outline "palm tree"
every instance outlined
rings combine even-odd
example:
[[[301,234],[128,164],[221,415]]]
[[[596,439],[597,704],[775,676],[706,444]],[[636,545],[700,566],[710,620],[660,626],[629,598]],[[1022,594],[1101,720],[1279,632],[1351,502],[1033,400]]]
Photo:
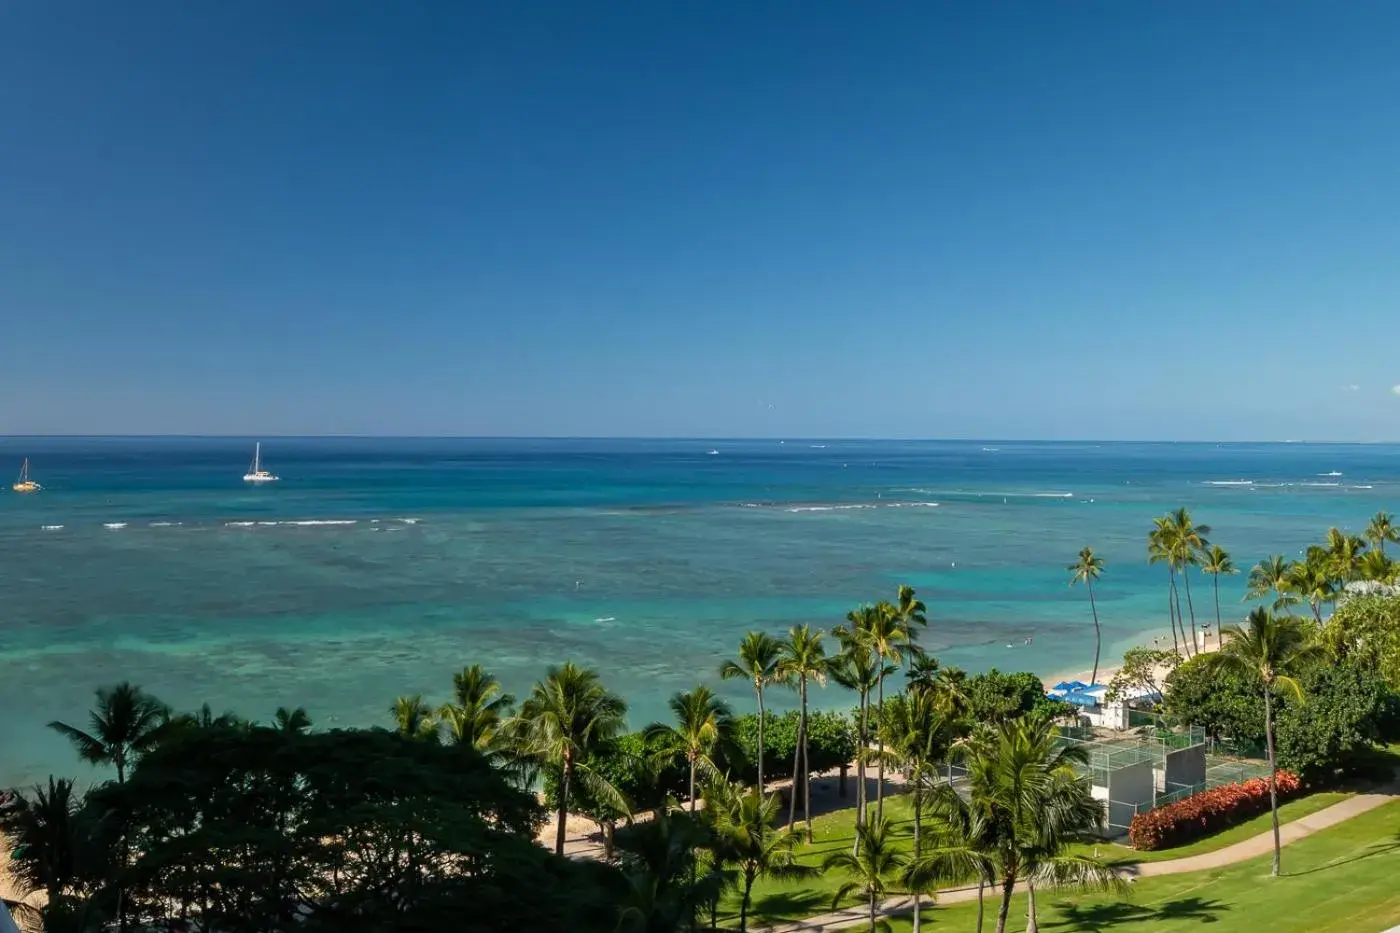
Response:
[[[1340,591],[1349,582],[1358,578],[1360,561],[1367,545],[1364,538],[1354,535],[1349,535],[1334,527],[1329,530],[1327,538],[1327,552],[1329,569],[1336,582],[1336,589]]]
[[[312,728],[312,721],[305,708],[299,706],[294,709],[289,709],[284,706],[278,708],[274,716],[273,727],[284,734],[291,735],[301,735],[307,733]]]
[[[1275,737],[1273,694],[1277,691],[1285,691],[1300,699],[1303,694],[1296,676],[1308,666],[1325,659],[1325,647],[1293,616],[1277,616],[1262,608],[1255,608],[1242,624],[1233,626],[1218,656],[1218,663],[1245,674],[1257,676],[1261,682],[1264,702],[1272,825],[1274,843],[1272,873],[1276,877],[1280,871],[1280,835],[1277,809]]]
[[[885,778],[884,743],[883,732],[878,726],[884,716],[884,685],[886,677],[898,665],[903,663],[905,650],[910,647],[910,634],[897,607],[887,602],[880,602],[875,607],[868,628],[863,629],[863,635],[874,658],[880,666],[877,677],[877,751],[876,816],[882,819]]]
[[[1154,520],[1154,529],[1148,536],[1148,550],[1149,564],[1164,563],[1169,569],[1169,589],[1168,594],[1169,616],[1175,654],[1179,654],[1181,649],[1177,633],[1177,607],[1175,580],[1175,560],[1172,539],[1173,530],[1168,517],[1159,517]]]
[[[730,706],[707,687],[700,685],[687,693],[683,692],[673,695],[668,704],[676,720],[676,725],[654,724],[646,729],[648,738],[660,738],[671,749],[683,755],[689,768],[689,807],[692,814],[696,812],[698,797],[696,790],[697,773],[702,766],[709,774],[717,774],[719,770],[716,764],[717,752],[732,752],[734,737],[734,719]]]
[[[808,691],[810,682],[825,685],[829,664],[822,641],[824,635],[819,631],[813,631],[809,625],[791,627],[786,639],[780,645],[781,656],[776,672],[778,681],[798,689],[800,701],[799,734],[795,752],[789,825],[795,821],[797,793],[801,787],[808,837],[811,837],[811,816],[809,760],[807,749]]]
[[[1201,571],[1213,577],[1214,598],[1217,620],[1216,632],[1219,639],[1220,627],[1222,625],[1219,598],[1219,579],[1221,575],[1234,575],[1239,572],[1233,563],[1231,556],[1221,546],[1211,544],[1203,554],[1201,560]]]
[[[1065,853],[1070,842],[1097,832],[1104,818],[1103,805],[1094,800],[1086,778],[1080,776],[1075,767],[1087,765],[1087,753],[1082,746],[1061,746],[1051,720],[1032,716],[1010,721],[965,744],[970,808],[983,823],[979,843],[1002,883],[996,933],[1004,933],[1015,884],[1023,880],[1032,886],[1121,889],[1123,881],[1114,871],[1096,859]],[[936,790],[945,813],[956,806],[947,797],[958,793],[946,784]],[[1035,923],[1033,893],[1030,901],[1032,929]]]
[[[858,696],[857,731],[858,749],[856,759],[857,779],[856,826],[863,825],[867,803],[866,786],[866,769],[870,724],[870,698],[877,686],[881,673],[888,667],[876,659],[870,648],[866,634],[873,623],[873,617],[876,611],[873,606],[863,606],[846,613],[847,624],[836,627],[833,632],[841,646],[841,652],[832,659],[829,665],[830,676],[839,685],[856,692]],[[854,845],[859,846],[859,834]]]
[[[1386,542],[1400,543],[1400,530],[1396,527],[1390,514],[1383,511],[1377,513],[1370,521],[1366,533],[1366,537],[1377,550],[1384,556]]]
[[[799,880],[816,874],[815,869],[797,862],[795,850],[800,838],[789,829],[778,830],[774,825],[781,807],[778,795],[764,795],[759,788],[748,789],[736,784],[721,785],[717,781],[706,792],[708,818],[714,834],[713,847],[722,863],[738,867],[741,894],[739,933],[745,933],[754,885],[758,879]]]
[[[1363,555],[1358,566],[1359,579],[1373,581],[1385,584],[1392,584],[1396,581],[1397,571],[1397,562],[1389,557],[1381,550],[1370,550]]]
[[[402,736],[419,739],[429,739],[438,737],[438,722],[431,706],[423,699],[422,695],[399,696],[389,710],[394,719],[395,729]]]
[[[1075,563],[1067,566],[1072,575],[1069,582],[1071,586],[1081,582],[1086,585],[1090,599],[1096,639],[1095,654],[1090,684],[1097,683],[1097,671],[1100,659],[1101,641],[1100,623],[1097,615],[1093,584],[1101,575],[1104,563],[1088,545],[1081,549]]]
[[[170,719],[170,709],[164,704],[127,681],[112,687],[98,689],[96,707],[89,713],[89,731],[84,731],[59,721],[50,722],[48,727],[69,740],[82,759],[92,764],[111,764],[116,770],[118,784],[124,784],[127,768],[158,742]]]
[[[852,879],[840,887],[833,897],[833,910],[848,896],[859,893],[868,903],[869,931],[877,929],[877,907],[880,900],[891,890],[891,886],[902,874],[909,860],[898,847],[890,824],[878,815],[856,831],[862,837],[858,852],[841,851],[830,854],[823,862],[823,872],[836,870],[846,872]]]
[[[955,736],[955,722],[944,697],[931,690],[922,690],[892,698],[881,722],[881,732],[887,743],[886,754],[891,762],[903,770],[910,786],[914,813],[913,858],[917,862],[922,856],[922,819],[927,788],[936,781],[938,765],[947,759]],[[914,891],[913,922],[915,933],[921,929],[920,906],[920,892],[916,887]]]
[[[596,671],[580,668],[571,663],[549,669],[545,679],[535,684],[530,695],[523,704],[517,719],[522,752],[559,772],[558,804],[555,852],[563,855],[570,787],[578,779],[587,780],[595,795],[611,800],[619,809],[627,810],[625,803],[615,788],[586,765],[588,755],[619,735],[625,727],[626,702],[603,686]]]
[[[468,746],[485,753],[495,746],[500,735],[502,724],[509,715],[516,699],[511,694],[502,692],[498,679],[478,665],[471,665],[454,675],[454,701],[444,704],[436,714],[447,725],[447,732],[452,744]]]
[[[0,841],[8,842],[12,852],[8,874],[24,897],[41,890],[49,904],[57,904],[80,883],[82,853],[88,834],[82,825],[82,799],[74,790],[74,780],[50,777],[47,786],[35,786],[32,798],[20,794],[14,806],[0,813]]]
[[[720,666],[720,676],[724,679],[745,678],[753,682],[758,714],[757,729],[757,787],[761,790],[765,787],[764,774],[765,713],[764,695],[765,687],[774,682],[780,654],[778,641],[765,633],[751,631],[744,638],[739,647],[737,660],[727,660]]]
[[[1305,560],[1291,565],[1285,583],[1288,592],[1309,603],[1318,626],[1322,624],[1321,605],[1335,598],[1336,592],[1333,583],[1332,557],[1321,547],[1314,545],[1307,549]]]
[[[976,880],[978,885],[976,933],[982,933],[984,921],[985,891],[997,883],[993,828],[982,813],[947,784],[932,788],[931,795],[935,825],[929,844],[923,847],[922,854],[909,863],[902,880],[910,890],[920,892],[936,890],[942,882]]]
[[[720,893],[724,878],[714,870],[700,874],[696,854],[712,842],[710,833],[698,820],[683,812],[665,807],[654,818],[631,825],[620,831],[617,838],[620,866],[626,885],[621,904],[617,933],[669,933],[694,927],[693,920],[701,903],[711,900]]]
[[[926,628],[928,623],[925,604],[916,598],[916,591],[912,586],[901,584],[897,591],[896,607],[898,620],[905,633],[909,652],[914,656],[922,653],[917,646],[917,637],[919,629]]]
[[[1276,610],[1293,605],[1298,600],[1289,589],[1289,578],[1293,564],[1281,556],[1273,555],[1259,561],[1251,570],[1248,578],[1246,599],[1265,599],[1272,593],[1275,597],[1272,608]]]
[[[1207,537],[1211,532],[1209,525],[1195,525],[1187,509],[1183,507],[1170,513],[1169,518],[1172,531],[1170,537],[1174,561],[1182,576],[1187,598],[1188,611],[1191,619],[1191,653],[1198,651],[1198,643],[1193,601],[1190,590],[1190,567],[1199,563],[1199,556],[1209,545]],[[1181,611],[1178,605],[1178,619]]]

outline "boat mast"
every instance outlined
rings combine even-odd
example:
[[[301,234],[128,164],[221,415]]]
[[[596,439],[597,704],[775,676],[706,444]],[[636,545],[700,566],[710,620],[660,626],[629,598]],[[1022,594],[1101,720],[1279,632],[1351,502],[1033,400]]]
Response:
[[[260,441],[255,443],[255,457],[252,472],[256,475],[260,469]]]

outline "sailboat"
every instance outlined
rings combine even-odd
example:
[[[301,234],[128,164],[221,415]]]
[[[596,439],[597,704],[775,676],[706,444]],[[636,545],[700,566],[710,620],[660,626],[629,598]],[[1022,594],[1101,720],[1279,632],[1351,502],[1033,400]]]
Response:
[[[26,493],[39,491],[42,487],[37,483],[31,480],[29,474],[29,459],[25,458],[23,462],[21,472],[18,479],[12,487],[15,492]]]
[[[244,475],[243,480],[250,483],[263,483],[276,481],[280,478],[263,469],[260,462],[260,441],[255,444],[255,455],[248,472]]]

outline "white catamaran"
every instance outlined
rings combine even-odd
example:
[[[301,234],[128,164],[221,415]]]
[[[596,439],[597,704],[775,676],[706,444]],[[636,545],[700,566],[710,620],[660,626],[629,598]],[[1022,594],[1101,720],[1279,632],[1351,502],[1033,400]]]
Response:
[[[244,475],[243,480],[250,483],[264,483],[278,481],[279,477],[263,469],[260,462],[260,441],[255,444],[255,455],[248,472]]]
[[[21,472],[17,481],[13,484],[12,488],[15,492],[26,493],[39,491],[42,487],[38,483],[31,480],[29,472],[29,458],[24,458],[22,465]]]

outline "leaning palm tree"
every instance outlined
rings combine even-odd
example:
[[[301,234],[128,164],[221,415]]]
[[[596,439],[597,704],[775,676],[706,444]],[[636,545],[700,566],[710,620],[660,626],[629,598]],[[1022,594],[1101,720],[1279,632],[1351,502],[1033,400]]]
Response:
[[[455,745],[463,745],[485,752],[492,750],[500,737],[502,724],[509,715],[516,699],[511,694],[502,692],[499,680],[479,665],[472,665],[454,675],[453,701],[443,705],[436,713],[446,726],[449,740]]]
[[[1335,598],[1337,591],[1334,582],[1332,557],[1324,548],[1315,545],[1308,548],[1304,560],[1293,564],[1289,570],[1285,583],[1288,592],[1308,603],[1319,626],[1322,624],[1321,606]]]
[[[740,933],[747,931],[748,914],[752,901],[752,891],[756,881],[764,878],[783,881],[800,880],[816,874],[816,869],[798,862],[795,851],[800,838],[789,829],[778,829],[775,825],[780,808],[778,795],[765,795],[757,788],[749,789],[736,784],[720,787],[717,782],[706,793],[708,822],[714,837],[712,847],[722,863],[737,868],[741,900],[739,924]]]
[[[1081,550],[1075,563],[1068,565],[1066,569],[1071,572],[1070,585],[1082,582],[1086,585],[1091,604],[1091,609],[1095,631],[1095,652],[1091,684],[1097,683],[1097,672],[1100,658],[1101,644],[1101,631],[1096,609],[1096,603],[1094,595],[1094,583],[1101,575],[1104,564],[1103,560],[1097,556],[1092,547],[1086,546]]]
[[[798,690],[800,705],[798,739],[795,751],[789,826],[795,821],[797,796],[800,787],[808,836],[811,836],[810,770],[807,746],[808,740],[808,693],[810,684],[825,685],[830,663],[822,643],[823,633],[803,624],[791,628],[786,639],[780,644],[781,656],[776,672],[778,681]]]
[[[437,738],[439,723],[432,708],[421,695],[399,696],[389,709],[397,732],[402,736],[424,740]]]
[[[1218,656],[1218,664],[1260,679],[1263,694],[1268,761],[1272,827],[1274,843],[1272,874],[1276,877],[1280,871],[1280,834],[1277,810],[1275,736],[1273,697],[1276,692],[1286,692],[1301,700],[1302,692],[1297,677],[1306,668],[1323,660],[1327,651],[1301,621],[1291,616],[1277,616],[1261,608],[1255,608],[1242,624],[1233,626]]]
[[[84,760],[92,764],[110,764],[115,768],[119,785],[125,782],[127,768],[159,741],[170,720],[170,710],[165,704],[127,681],[112,687],[97,690],[97,706],[89,713],[89,730],[85,731],[59,721],[50,722],[48,727],[68,739]]]
[[[1377,513],[1370,521],[1366,533],[1366,537],[1376,550],[1384,555],[1386,542],[1400,543],[1400,528],[1396,527],[1390,514],[1383,511]]]
[[[559,778],[555,852],[563,855],[570,790],[576,780],[585,780],[594,795],[608,800],[619,809],[626,810],[626,804],[616,789],[585,764],[589,755],[620,734],[625,727],[626,703],[604,687],[596,671],[580,668],[571,663],[549,669],[545,679],[535,684],[530,695],[522,705],[513,731],[518,735],[522,753],[557,771]]]
[[[1213,578],[1214,599],[1217,618],[1216,632],[1219,639],[1221,616],[1219,597],[1219,578],[1223,575],[1234,575],[1239,572],[1233,563],[1231,556],[1221,546],[1211,544],[1202,555],[1200,569]]]
[[[765,713],[764,692],[766,687],[774,682],[780,655],[779,642],[766,633],[750,631],[740,643],[737,659],[725,661],[720,668],[720,676],[724,679],[741,678],[751,680],[754,688],[758,716],[757,725],[757,787],[761,790],[765,787],[764,776]]]
[[[946,698],[928,689],[893,697],[881,720],[880,729],[886,744],[885,757],[903,771],[909,787],[914,811],[913,834],[913,860],[918,861],[922,856],[922,829],[924,806],[928,789],[936,782],[939,764],[947,760],[958,731]],[[921,929],[920,906],[921,892],[917,887],[914,891],[913,922],[915,933]]]
[[[877,816],[857,831],[862,837],[858,852],[839,851],[828,856],[823,863],[822,871],[842,871],[852,879],[841,886],[833,897],[833,910],[852,894],[860,894],[867,901],[869,929],[873,933],[877,928],[877,908],[879,903],[901,876],[908,863],[908,858],[897,845],[893,828],[883,817]]]
[[[1175,581],[1175,551],[1172,537],[1174,532],[1168,517],[1154,518],[1154,526],[1147,539],[1149,564],[1165,564],[1169,572],[1168,606],[1174,653],[1180,654],[1181,648],[1177,633],[1178,609]]]
[[[707,775],[719,774],[719,768],[716,762],[721,754],[732,754],[734,741],[734,717],[728,704],[707,687],[699,685],[691,691],[673,694],[668,704],[675,718],[675,724],[653,724],[645,730],[648,738],[661,741],[667,748],[666,754],[678,753],[685,758],[689,771],[689,807],[692,814],[696,812],[698,800],[696,788],[697,776],[703,768]]]
[[[1247,584],[1246,599],[1267,599],[1272,593],[1274,597],[1272,608],[1276,610],[1291,606],[1299,600],[1289,587],[1289,579],[1293,564],[1281,556],[1273,555],[1259,561],[1250,571]]]

